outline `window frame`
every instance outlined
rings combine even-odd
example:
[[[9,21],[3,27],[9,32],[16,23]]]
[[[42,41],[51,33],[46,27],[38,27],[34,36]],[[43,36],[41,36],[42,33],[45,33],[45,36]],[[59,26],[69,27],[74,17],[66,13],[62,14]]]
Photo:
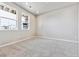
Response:
[[[0,18],[2,18],[10,20],[16,21],[16,29],[0,29],[1,30],[18,30],[17,24],[18,26],[17,22],[18,24],[18,21],[10,18],[5,17],[1,17],[0,15]],[[1,27],[1,26],[0,25],[0,27]]]
[[[13,20],[16,21],[16,29],[0,29],[0,31],[15,31],[15,30],[18,30],[18,26],[19,24],[18,24],[18,10],[15,7],[12,7],[4,3],[3,4],[5,4],[5,5],[2,6],[5,6],[4,8],[7,6],[9,6],[10,9],[10,11],[12,10],[15,10],[16,11],[16,14],[15,15],[16,15],[16,19],[15,20],[11,18],[8,18],[8,17],[3,17],[3,16],[0,16],[0,18],[9,19],[9,20]],[[11,13],[11,12],[9,12],[4,9],[4,10],[0,9],[1,10],[6,12]],[[13,12],[12,14],[14,14]],[[1,4],[0,5],[1,5]],[[5,6],[6,5],[6,6]]]
[[[30,30],[30,15],[25,14],[27,13],[22,12],[21,15],[21,19],[20,22],[21,20],[20,25],[22,31]],[[28,16],[28,23],[27,21],[28,25],[28,28],[27,29],[23,29],[22,26],[22,18],[23,14],[24,16]]]

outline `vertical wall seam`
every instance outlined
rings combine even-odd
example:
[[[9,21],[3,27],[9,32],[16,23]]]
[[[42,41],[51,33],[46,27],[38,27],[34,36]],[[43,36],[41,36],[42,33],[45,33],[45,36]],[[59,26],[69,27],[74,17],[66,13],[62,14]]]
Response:
[[[75,15],[75,20],[74,18],[75,24],[74,23],[75,26],[75,38],[76,36],[75,40],[78,42],[78,2],[76,5],[76,9],[75,13],[74,17]],[[77,43],[74,49],[75,51],[76,49],[76,53],[78,57],[79,50],[78,52],[78,44],[79,43]]]

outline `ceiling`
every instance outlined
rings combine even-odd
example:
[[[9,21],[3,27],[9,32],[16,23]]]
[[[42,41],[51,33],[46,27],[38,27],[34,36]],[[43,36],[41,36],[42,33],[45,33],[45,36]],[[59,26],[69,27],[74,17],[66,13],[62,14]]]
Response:
[[[52,10],[64,7],[70,5],[75,4],[75,2],[15,2],[14,4],[18,5],[19,7],[23,8],[31,13],[35,15],[38,15],[43,14]]]

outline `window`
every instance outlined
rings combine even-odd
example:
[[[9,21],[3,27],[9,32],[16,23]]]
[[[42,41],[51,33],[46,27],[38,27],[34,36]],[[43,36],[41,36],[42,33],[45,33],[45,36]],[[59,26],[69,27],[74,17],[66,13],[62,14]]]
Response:
[[[11,30],[15,30],[16,28],[16,21],[14,20],[9,19],[0,17],[0,29],[3,30],[5,29],[8,30],[6,29]]]
[[[0,4],[0,30],[16,30],[17,28],[17,23],[16,14],[16,10],[12,8],[11,8],[8,6],[4,4]]]
[[[20,25],[18,22],[18,20],[17,20],[17,13],[15,8],[12,7],[5,4],[4,3],[0,3],[0,30],[17,30],[18,29],[18,25]],[[21,30],[29,30],[30,29],[30,17],[24,13],[22,13],[22,17],[21,17]],[[19,24],[17,25],[17,24]]]
[[[29,16],[23,14],[21,20],[21,29],[24,30],[29,30],[30,26],[29,27],[30,24],[29,19],[30,21]]]

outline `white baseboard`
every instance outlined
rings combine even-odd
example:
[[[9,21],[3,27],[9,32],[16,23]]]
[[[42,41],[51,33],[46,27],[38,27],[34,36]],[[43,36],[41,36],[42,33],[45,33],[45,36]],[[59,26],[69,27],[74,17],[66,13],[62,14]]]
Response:
[[[79,43],[78,41],[73,41],[64,39],[60,39],[54,38],[43,36],[29,36],[31,37],[24,38],[20,40],[12,41],[11,43],[11,41],[5,44],[1,45],[0,44],[0,48],[3,47],[11,45],[16,43],[21,42],[25,40],[31,39],[37,37],[38,38],[47,39],[51,39],[61,41],[73,43]]]
[[[12,41],[11,43],[11,41],[7,43],[0,45],[0,48],[3,47],[11,45],[16,43],[21,42],[25,40],[31,39],[35,37],[36,36],[32,36],[30,37],[24,38],[20,40]]]
[[[60,39],[51,37],[43,36],[36,36],[43,39],[51,39],[61,41],[73,43],[79,43],[78,41],[72,40],[62,39],[58,38]]]

